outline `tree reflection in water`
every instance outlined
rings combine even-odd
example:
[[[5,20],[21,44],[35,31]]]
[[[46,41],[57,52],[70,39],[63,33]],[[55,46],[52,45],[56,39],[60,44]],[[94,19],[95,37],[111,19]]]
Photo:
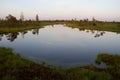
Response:
[[[16,36],[20,34],[18,33],[10,33],[6,35],[7,39],[8,40],[12,42],[18,37]]]
[[[26,31],[14,33],[2,34],[0,34],[0,41],[2,41],[2,37],[5,35],[7,39],[8,40],[12,42],[16,39],[19,34],[23,35],[22,36],[22,38],[26,37],[24,35],[28,33],[27,29]],[[92,33],[96,39],[97,38],[103,36],[105,33],[105,31],[99,31],[93,30],[79,29],[80,32],[83,31],[87,33]],[[33,35],[38,35],[39,33],[39,29],[32,29],[31,31]]]
[[[22,31],[24,32],[20,32],[22,36],[23,39],[24,37],[24,35],[29,31]]]
[[[96,38],[104,35],[106,33],[103,31],[99,31],[101,32],[97,32],[94,37]]]
[[[80,29],[78,30],[81,31],[85,31],[87,33],[92,33],[96,39],[97,38],[103,36],[105,33],[105,31],[102,31],[92,30]]]
[[[38,36],[39,32],[39,29],[33,29],[32,34],[37,34]]]
[[[27,29],[26,31],[14,33],[2,34],[0,34],[0,41],[2,41],[3,34],[4,35],[5,35],[7,39],[8,40],[12,42],[16,39],[19,34],[21,34],[22,38],[24,38],[24,35],[28,33]],[[39,32],[39,29],[34,29],[32,30],[32,34],[35,34],[33,35],[37,34],[38,36]]]
[[[2,40],[3,34],[0,34],[0,42]]]

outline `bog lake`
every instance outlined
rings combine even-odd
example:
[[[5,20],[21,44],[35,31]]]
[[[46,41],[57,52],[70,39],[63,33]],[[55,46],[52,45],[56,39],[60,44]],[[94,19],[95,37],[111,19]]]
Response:
[[[95,60],[98,54],[101,53],[120,54],[120,34],[113,32],[102,31],[92,30],[82,30],[75,28],[68,27],[65,25],[59,24],[55,24],[57,25],[49,25],[44,27],[44,28],[28,30],[22,32],[5,34],[0,34],[0,46],[5,47],[10,47],[14,49],[14,52],[16,52],[20,54],[20,55],[29,59],[31,59],[37,62],[45,61],[51,64],[54,64],[64,66],[86,65],[88,64],[95,63]]]

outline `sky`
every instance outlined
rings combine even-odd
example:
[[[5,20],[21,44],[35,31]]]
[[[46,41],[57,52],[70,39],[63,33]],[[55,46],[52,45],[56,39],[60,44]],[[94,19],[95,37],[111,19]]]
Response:
[[[24,13],[25,19],[35,19],[36,14],[38,14],[40,19],[42,20],[47,19],[47,20],[66,19],[71,19],[75,18],[79,20],[80,19],[84,19],[89,18],[87,19],[92,19],[93,17],[99,20],[110,21],[114,21],[112,20],[119,21],[120,21],[120,0],[0,0],[0,18],[3,18],[9,14],[11,14],[18,18],[19,19],[22,12]]]

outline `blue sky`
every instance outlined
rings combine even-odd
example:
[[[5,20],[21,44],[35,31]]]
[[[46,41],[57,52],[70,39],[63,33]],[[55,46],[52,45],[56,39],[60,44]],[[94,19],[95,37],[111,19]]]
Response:
[[[91,19],[93,17],[97,18],[95,19],[111,21],[113,20],[120,21],[120,0],[0,0],[0,17],[3,18],[7,15],[10,14],[11,14],[19,18],[20,15],[22,11],[23,12],[26,19],[34,19],[36,14],[38,14],[41,20],[42,19],[70,19],[74,18],[81,19],[87,18]]]

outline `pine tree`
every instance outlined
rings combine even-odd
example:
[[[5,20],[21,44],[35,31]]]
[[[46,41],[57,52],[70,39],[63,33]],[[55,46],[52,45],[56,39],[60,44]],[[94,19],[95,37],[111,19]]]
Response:
[[[20,16],[20,21],[24,21],[24,18],[23,11]]]
[[[39,21],[39,17],[37,13],[36,17],[36,21]]]

